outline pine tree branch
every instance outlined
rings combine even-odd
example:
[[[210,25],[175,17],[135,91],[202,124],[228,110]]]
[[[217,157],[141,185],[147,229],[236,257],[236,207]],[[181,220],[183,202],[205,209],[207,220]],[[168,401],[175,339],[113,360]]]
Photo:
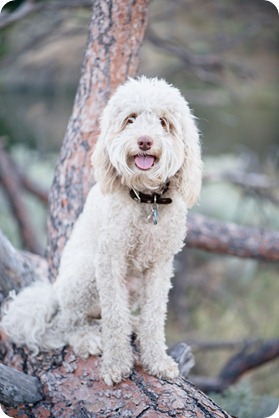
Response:
[[[92,0],[77,0],[57,1],[39,2],[32,0],[25,0],[13,13],[1,13],[0,18],[0,30],[7,28],[13,25],[22,20],[30,15],[43,11],[54,10],[62,10],[66,8],[87,8],[92,6]]]
[[[21,251],[16,250],[5,236],[4,236],[0,230],[0,306],[11,290],[18,291],[24,287],[41,278],[47,278],[48,267],[45,259],[37,255]]]
[[[253,258],[264,261],[275,262],[279,262],[279,231],[272,231],[258,228],[242,226],[232,223],[214,220],[199,214],[189,214],[188,219],[188,232],[186,240],[187,247],[194,248],[216,253],[232,255],[245,258]]]
[[[235,355],[231,357],[221,371],[218,377],[215,378],[203,376],[191,376],[191,381],[205,393],[216,392],[222,392],[231,385],[235,383],[246,373],[252,370],[276,359],[279,357],[279,339],[273,339],[269,340],[262,340],[247,342],[245,346]]]
[[[34,253],[38,254],[42,253],[42,249],[37,239],[35,231],[32,224],[29,212],[27,208],[23,197],[21,181],[17,171],[15,168],[13,163],[5,151],[1,142],[0,145],[0,179],[13,213],[18,224],[19,230],[23,244],[27,249]]]
[[[41,384],[38,378],[34,377],[18,371],[2,364],[0,364],[0,404],[11,407],[15,407],[21,404],[32,405],[36,404],[44,398],[42,392]]]

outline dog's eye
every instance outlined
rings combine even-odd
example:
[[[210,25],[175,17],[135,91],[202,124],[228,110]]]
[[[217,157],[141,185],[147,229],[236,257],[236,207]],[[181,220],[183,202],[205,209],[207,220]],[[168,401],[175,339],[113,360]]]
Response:
[[[135,114],[131,114],[126,120],[126,124],[130,124],[134,123],[134,122],[136,119],[137,115]]]
[[[160,118],[160,122],[162,127],[167,130],[169,127],[169,125],[166,119],[164,118]]]

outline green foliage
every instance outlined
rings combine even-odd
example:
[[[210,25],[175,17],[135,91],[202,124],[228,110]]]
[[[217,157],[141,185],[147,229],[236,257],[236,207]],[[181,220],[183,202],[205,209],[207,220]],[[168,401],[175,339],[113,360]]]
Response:
[[[212,394],[210,396],[213,400],[226,410],[230,414],[239,418],[264,418],[269,417],[275,412],[277,408],[279,403],[279,399],[269,396],[259,396],[254,393],[251,386],[249,381],[245,380],[237,385],[233,386],[227,390],[222,395]]]

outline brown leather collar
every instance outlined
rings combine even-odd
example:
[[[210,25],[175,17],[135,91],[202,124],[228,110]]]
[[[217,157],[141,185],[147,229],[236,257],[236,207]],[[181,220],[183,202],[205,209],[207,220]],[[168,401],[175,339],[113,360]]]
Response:
[[[172,203],[172,199],[167,197],[163,197],[162,195],[167,192],[167,191],[169,187],[169,181],[164,187],[161,193],[157,193],[151,194],[151,195],[136,191],[133,189],[130,190],[130,194],[131,198],[139,203],[163,204],[168,204]]]

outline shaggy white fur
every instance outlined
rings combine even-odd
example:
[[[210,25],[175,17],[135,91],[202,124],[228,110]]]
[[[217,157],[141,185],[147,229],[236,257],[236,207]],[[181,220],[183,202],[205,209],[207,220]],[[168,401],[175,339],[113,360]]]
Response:
[[[101,119],[101,133],[92,157],[97,183],[90,191],[83,210],[63,251],[58,277],[53,285],[43,281],[25,289],[9,303],[1,324],[11,339],[19,344],[25,344],[35,352],[61,347],[69,343],[78,355],[83,357],[102,353],[101,375],[108,385],[119,382],[131,373],[134,362],[131,340],[134,324],[132,312],[138,313],[137,335],[140,345],[140,361],[146,372],[160,377],[173,378],[178,375],[178,365],[166,353],[164,326],[168,297],[173,271],[173,257],[182,247],[186,232],[186,210],[197,201],[200,192],[202,171],[198,130],[187,103],[177,89],[163,80],[142,78],[131,79],[119,87],[106,106]],[[164,192],[161,197],[171,198],[173,202],[166,204],[138,203],[129,195],[132,188],[136,194],[144,193],[151,195]],[[168,191],[163,190],[169,181]]]

